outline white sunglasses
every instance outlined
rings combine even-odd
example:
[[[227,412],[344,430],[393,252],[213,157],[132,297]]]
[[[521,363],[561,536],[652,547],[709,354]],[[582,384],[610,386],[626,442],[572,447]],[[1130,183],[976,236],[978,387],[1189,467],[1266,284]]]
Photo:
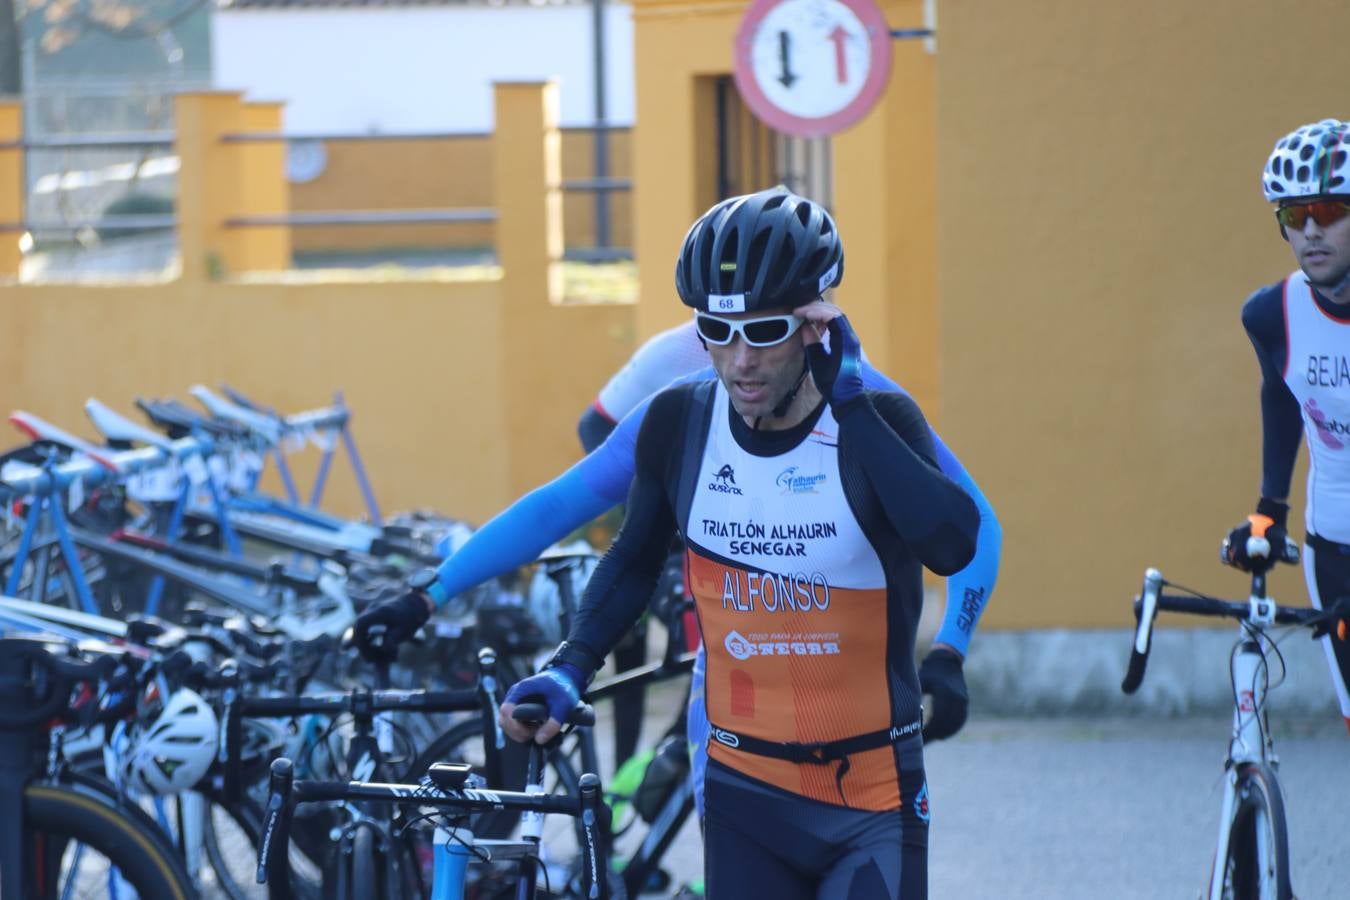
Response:
[[[805,320],[794,315],[781,315],[742,320],[731,320],[700,312],[695,315],[696,327],[700,336],[710,344],[721,346],[729,345],[738,334],[748,346],[759,347],[774,346],[788,339],[800,328]]]

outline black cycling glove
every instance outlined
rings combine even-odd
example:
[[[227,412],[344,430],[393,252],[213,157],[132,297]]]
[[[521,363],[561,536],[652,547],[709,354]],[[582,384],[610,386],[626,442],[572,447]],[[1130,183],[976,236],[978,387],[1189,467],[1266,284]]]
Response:
[[[430,617],[431,611],[426,592],[415,589],[395,599],[369,608],[358,616],[353,628],[353,640],[363,657],[373,662],[391,661],[397,657],[400,644],[413,636]]]
[[[841,315],[828,322],[830,349],[826,350],[823,342],[809,344],[806,349],[810,372],[818,390],[828,401],[837,418],[846,410],[862,400],[864,387],[861,376],[861,350],[859,340],[845,316]]]
[[[1262,497],[1258,502],[1255,513],[1249,516],[1246,522],[1233,528],[1221,544],[1220,558],[1223,563],[1245,571],[1250,571],[1254,568],[1268,568],[1281,561],[1297,561],[1297,547],[1288,538],[1286,525],[1289,508],[1287,504]],[[1253,557],[1248,553],[1248,541],[1252,536],[1265,538],[1269,543],[1269,555]]]
[[[969,697],[963,674],[963,660],[956,652],[937,647],[927,655],[918,670],[921,692],[932,697],[932,714],[922,731],[924,744],[954,736],[967,720]]]

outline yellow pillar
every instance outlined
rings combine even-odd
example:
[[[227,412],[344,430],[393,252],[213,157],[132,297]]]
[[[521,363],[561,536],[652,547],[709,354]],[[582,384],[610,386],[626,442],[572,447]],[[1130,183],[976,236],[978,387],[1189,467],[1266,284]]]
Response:
[[[223,135],[241,131],[244,119],[242,96],[239,92],[203,91],[181,93],[175,97],[176,150],[180,161],[177,214],[183,279],[194,281],[218,278],[231,271],[236,271],[241,258],[239,229],[227,229],[225,222],[236,214],[241,196],[241,144],[222,142]]]
[[[639,340],[683,321],[689,315],[674,289],[674,266],[685,233],[694,220],[716,202],[717,137],[716,132],[716,79],[732,71],[734,33],[749,3],[720,0],[633,0],[637,123],[632,135],[634,183],[633,218],[635,256],[639,266],[639,303],[635,314]]]
[[[918,40],[897,40],[892,43],[892,70],[889,83],[873,110],[860,123],[834,137],[835,215],[846,250],[846,275],[838,296],[862,335],[869,359],[909,389],[934,424],[938,418],[939,377],[938,343],[935,59]],[[890,28],[923,27],[923,0],[883,0],[879,5]]]
[[[289,187],[285,177],[286,143],[279,141],[244,142],[239,145],[243,170],[241,178],[242,197],[241,214],[248,216],[265,215],[269,216],[284,215],[289,212]],[[290,226],[251,226],[238,229],[242,255],[237,264],[239,270],[275,271],[290,268],[292,246]],[[281,134],[283,102],[245,102],[243,113],[243,130],[255,134]]]
[[[21,259],[18,241],[22,231],[16,228],[12,229],[5,226],[15,225],[23,220],[25,186],[23,182],[22,147],[4,145],[15,144],[22,139],[22,110],[20,102],[14,99],[0,99],[0,279],[17,278]]]
[[[508,439],[508,488],[516,495],[557,473],[541,462],[549,457],[537,449],[569,434],[579,410],[565,409],[558,390],[567,384],[569,347],[559,334],[550,332],[556,306],[562,297],[562,250],[561,137],[558,127],[559,99],[556,81],[497,83],[494,88],[493,180],[495,195],[497,256],[502,269],[502,333],[505,340],[501,372]]]

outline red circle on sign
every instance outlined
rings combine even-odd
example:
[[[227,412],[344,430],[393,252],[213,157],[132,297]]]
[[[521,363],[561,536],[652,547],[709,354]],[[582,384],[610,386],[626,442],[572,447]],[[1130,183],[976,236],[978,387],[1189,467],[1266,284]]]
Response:
[[[755,0],[738,29],[734,43],[734,78],[740,94],[752,111],[766,124],[783,133],[806,138],[826,136],[841,131],[858,121],[869,112],[885,88],[889,77],[891,60],[891,43],[890,30],[879,9],[869,0],[832,0],[852,10],[867,31],[871,53],[869,73],[857,96],[842,109],[828,116],[809,118],[790,113],[770,101],[757,82],[753,71],[752,45],[755,34],[767,14],[784,0]]]

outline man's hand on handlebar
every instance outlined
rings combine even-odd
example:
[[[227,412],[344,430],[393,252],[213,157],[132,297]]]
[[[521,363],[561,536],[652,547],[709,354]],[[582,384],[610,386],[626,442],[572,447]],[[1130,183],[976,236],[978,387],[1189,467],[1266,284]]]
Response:
[[[504,732],[515,741],[524,743],[532,740],[541,745],[546,744],[559,734],[571,711],[580,703],[581,687],[587,679],[575,665],[564,662],[546,668],[536,675],[526,678],[512,686],[499,710],[499,722]],[[512,717],[512,713],[517,705],[528,700],[538,699],[548,710],[548,720],[543,722],[521,722]]]
[[[1247,572],[1268,570],[1277,562],[1297,563],[1299,556],[1298,544],[1288,537],[1286,527],[1288,504],[1262,497],[1258,503],[1255,513],[1247,517],[1247,521],[1233,528],[1221,544],[1220,555],[1221,562]]]

